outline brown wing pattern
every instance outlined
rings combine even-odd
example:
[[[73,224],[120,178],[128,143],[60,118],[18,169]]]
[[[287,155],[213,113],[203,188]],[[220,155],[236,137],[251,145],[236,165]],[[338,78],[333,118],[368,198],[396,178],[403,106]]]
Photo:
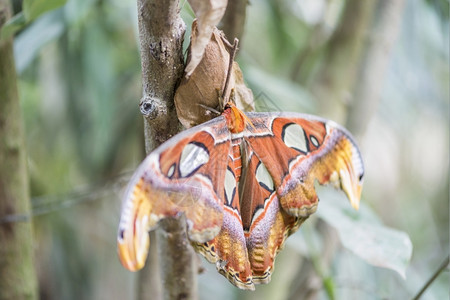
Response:
[[[231,152],[229,156],[226,181],[224,208],[224,221],[220,232],[214,239],[205,243],[193,243],[194,247],[211,262],[216,264],[218,271],[237,287],[244,289],[254,289],[254,284],[269,283],[276,254],[282,249],[285,239],[298,228],[306,218],[292,216],[282,210],[275,189],[274,183],[266,168],[250,148],[243,158],[245,161],[242,175],[238,186],[236,182],[236,177],[233,171],[234,166]]]
[[[130,182],[124,199],[118,237],[118,248],[119,256],[124,266],[133,271],[138,270],[144,266],[147,255],[149,243],[148,231],[154,229],[160,219],[167,217],[173,217],[185,212],[189,237],[191,241],[200,242],[206,242],[215,237],[220,230],[223,220],[223,207],[225,174],[228,150],[230,146],[230,136],[223,118],[219,117],[199,127],[187,130],[162,145],[148,156],[139,167]]]
[[[138,270],[144,265],[149,242],[147,232],[155,227],[161,218],[176,216],[183,212],[186,216],[189,237],[195,249],[211,262],[216,264],[218,271],[237,287],[244,289],[254,289],[254,284],[269,283],[276,255],[282,248],[287,237],[298,229],[304,220],[317,209],[318,200],[314,187],[315,180],[322,184],[331,183],[345,191],[352,205],[357,209],[362,186],[363,166],[359,151],[351,136],[346,130],[332,122],[308,115],[283,113],[275,115],[267,113],[248,113],[251,123],[243,133],[231,135],[223,117],[218,118],[182,133],[160,147],[148,156],[135,173],[126,194],[119,230],[118,244],[121,261],[129,270]]]
[[[238,189],[238,181],[237,174],[241,170],[236,170],[235,157],[231,146],[228,153],[227,165],[224,183],[223,214],[223,222],[221,230],[216,237],[209,241],[204,243],[193,243],[194,248],[212,263],[216,263],[217,270],[236,286],[245,289],[254,289],[251,271],[241,217],[241,210]]]
[[[241,214],[243,217],[243,224],[248,254],[249,259],[252,271],[252,279],[254,284],[264,284],[270,281],[273,266],[277,253],[283,248],[284,242],[288,235],[294,232],[306,218],[300,218],[289,215],[285,211],[281,209],[275,187],[274,181],[270,175],[267,168],[255,154],[249,145],[248,162],[241,183]]]
[[[249,115],[256,129],[248,133],[246,138],[258,157],[266,166],[274,181],[279,199],[282,206],[292,216],[306,217],[315,212],[317,208],[318,199],[314,187],[315,180],[322,184],[330,183],[343,190],[347,195],[352,205],[357,209],[361,191],[364,171],[362,159],[358,149],[350,134],[343,128],[333,122],[307,115],[293,114],[282,114],[275,116],[259,113]]]

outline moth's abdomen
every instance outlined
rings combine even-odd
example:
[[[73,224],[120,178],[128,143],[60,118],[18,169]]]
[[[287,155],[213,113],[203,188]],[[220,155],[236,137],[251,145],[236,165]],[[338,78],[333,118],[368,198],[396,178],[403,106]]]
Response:
[[[233,170],[235,175],[236,181],[238,183],[242,173],[242,161],[241,148],[242,138],[232,139],[232,151],[231,149],[232,156],[233,166],[234,164]]]

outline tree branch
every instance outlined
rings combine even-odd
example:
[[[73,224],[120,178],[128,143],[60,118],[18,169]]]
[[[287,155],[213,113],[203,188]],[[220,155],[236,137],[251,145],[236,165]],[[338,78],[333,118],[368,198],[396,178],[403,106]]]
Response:
[[[138,15],[143,87],[143,97],[140,104],[140,108],[145,117],[145,144],[147,153],[177,133],[180,127],[173,102],[174,93],[179,80],[183,74],[184,68],[182,46],[185,29],[185,25],[179,14],[180,10],[178,1],[138,0]],[[184,218],[161,220],[161,228],[156,231],[157,239],[152,239],[151,243],[157,242],[157,247],[151,247],[151,251],[157,248],[160,271],[163,287],[163,297],[157,294],[158,289],[154,289],[160,283],[156,282],[148,283],[148,279],[155,279],[157,272],[156,260],[154,252],[148,253],[154,266],[149,266],[142,271],[139,280],[139,291],[140,299],[196,299],[196,266],[193,259],[194,253],[187,239]],[[153,290],[146,288],[152,286]]]
[[[319,70],[317,77],[313,80],[311,89],[313,93],[317,98],[322,109],[321,113],[326,117],[337,121],[344,120],[346,113],[346,104],[350,100],[352,88],[357,78],[358,67],[364,52],[364,46],[374,13],[374,8],[377,1],[370,1],[348,0],[345,6],[341,22],[326,46],[327,50],[325,59]]]
[[[405,0],[380,0],[377,6],[377,18],[372,26],[373,28],[368,35],[366,49],[364,56],[359,66],[357,81],[353,88],[353,93],[352,102],[349,108],[346,127],[357,137],[361,136],[364,133],[370,119],[375,112],[379,102],[379,96],[383,86],[386,71],[390,58],[390,54],[398,35],[403,14]]]
[[[241,40],[242,35],[243,35],[246,17],[246,8],[249,3],[248,0],[228,0],[227,8],[223,17],[220,23],[219,28],[224,32],[226,37],[230,40],[234,40],[234,38]]]
[[[13,53],[12,38],[0,41],[0,154],[0,220],[9,215],[30,215],[30,204],[27,167],[26,162],[26,152],[17,85]],[[0,299],[37,299],[37,281],[33,261],[33,244],[31,219],[27,219],[22,222],[12,222],[0,224]],[[0,32],[10,15],[9,0],[0,0]]]
[[[431,277],[425,284],[413,299],[414,300],[419,300],[423,294],[428,288],[436,279],[443,270],[449,266],[450,258],[448,255],[447,257],[435,272]]]
[[[185,29],[185,25],[179,15],[178,1],[174,0],[165,2],[153,0],[138,0],[138,14],[143,90],[143,98],[140,105],[146,120],[146,151],[148,152],[159,145],[179,131],[179,124],[177,120],[173,99],[175,88],[184,70],[182,47]]]

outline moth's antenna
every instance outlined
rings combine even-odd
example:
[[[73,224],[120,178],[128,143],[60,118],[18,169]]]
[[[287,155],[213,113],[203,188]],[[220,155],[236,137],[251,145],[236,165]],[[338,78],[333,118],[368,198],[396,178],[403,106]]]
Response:
[[[224,103],[222,103],[222,107],[224,107],[226,101],[224,100],[228,100],[228,95],[226,95],[229,84],[231,77],[233,64],[234,60],[238,47],[239,40],[236,37],[232,46],[225,38],[221,38],[227,46],[231,48],[231,50],[229,62],[227,75],[222,93],[221,97]]]
[[[282,111],[282,110],[278,104],[268,95],[263,91],[261,91],[256,95],[255,100],[255,105],[256,107],[256,103],[263,103],[262,104],[258,105],[259,110],[260,109],[264,109],[261,111],[268,111],[266,110],[273,111],[274,109],[277,111]]]
[[[206,110],[216,113],[217,115],[221,115],[221,113],[217,110],[215,109],[202,104],[198,104],[198,105]]]

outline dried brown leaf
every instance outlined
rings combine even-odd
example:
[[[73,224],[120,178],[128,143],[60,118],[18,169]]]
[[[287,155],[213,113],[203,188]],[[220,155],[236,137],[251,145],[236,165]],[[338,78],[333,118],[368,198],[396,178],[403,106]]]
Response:
[[[197,19],[198,25],[198,33],[195,37],[191,37],[191,59],[185,68],[186,76],[188,77],[192,75],[192,73],[200,62],[203,56],[206,46],[209,42],[215,27],[221,20],[225,12],[228,0],[188,0],[188,1],[192,8]]]
[[[209,120],[218,115],[205,107],[221,111],[224,103],[219,103],[224,87],[229,65],[230,55],[228,49],[223,40],[223,33],[216,28],[214,28],[211,38],[205,49],[204,55],[197,67],[189,78],[183,77],[175,95],[175,103],[179,120],[187,128],[194,126]],[[254,109],[252,91],[245,86],[242,73],[238,64],[234,62],[227,94],[233,89],[237,107],[243,110],[250,111]],[[191,38],[197,34],[197,23],[193,21]],[[191,51],[188,54],[188,64],[191,58]]]

